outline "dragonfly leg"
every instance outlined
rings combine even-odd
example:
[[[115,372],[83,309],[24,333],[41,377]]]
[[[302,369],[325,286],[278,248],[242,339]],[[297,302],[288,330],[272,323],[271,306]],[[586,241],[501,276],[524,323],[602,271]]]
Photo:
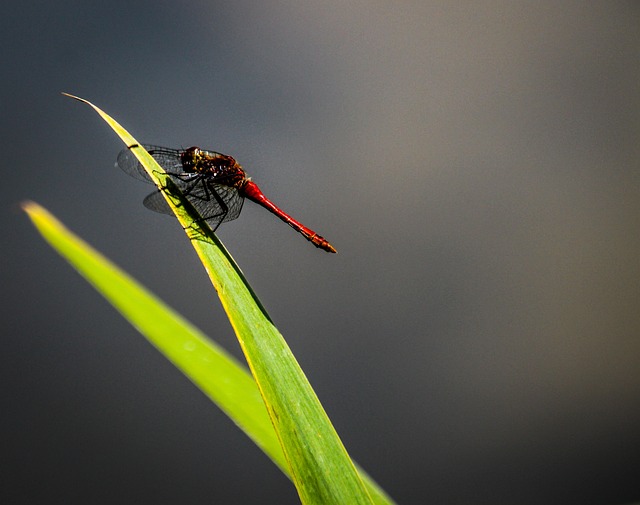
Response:
[[[217,203],[216,213],[212,215],[201,215],[201,218],[197,219],[190,227],[197,223],[204,221],[208,221],[213,224],[212,229],[215,232],[221,223],[223,222],[229,211],[228,206],[223,199],[214,188],[207,184],[206,180],[200,177],[197,182],[185,190],[183,190],[184,194],[189,197],[192,204],[195,204],[196,209],[200,212],[203,210],[207,210],[206,206],[202,209],[198,208],[197,201],[210,202],[213,198]],[[200,183],[202,184],[201,188],[204,195],[197,195],[193,194]]]

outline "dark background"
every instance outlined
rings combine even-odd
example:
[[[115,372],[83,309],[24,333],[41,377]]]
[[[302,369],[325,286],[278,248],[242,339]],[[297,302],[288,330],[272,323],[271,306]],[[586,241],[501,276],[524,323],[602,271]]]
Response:
[[[93,111],[59,94],[63,90],[94,101],[142,141],[175,147],[197,145],[233,155],[274,201],[335,244],[337,256],[317,250],[264,210],[247,202],[241,218],[218,231],[301,362],[351,455],[401,504],[620,504],[640,500],[640,4],[636,2],[370,2],[240,1],[232,2],[4,2],[1,15],[2,87],[1,281],[2,285],[2,503],[96,504],[297,503],[295,488],[255,446],[43,242],[18,207],[21,200],[34,199],[239,357],[238,344],[202,268],[176,221],[144,210],[141,200],[150,189],[112,166],[122,144]]]

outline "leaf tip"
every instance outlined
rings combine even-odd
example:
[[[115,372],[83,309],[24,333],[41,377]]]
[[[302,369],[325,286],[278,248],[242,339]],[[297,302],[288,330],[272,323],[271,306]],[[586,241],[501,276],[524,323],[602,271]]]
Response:
[[[29,200],[25,200],[20,203],[20,208],[28,214],[32,214],[42,210],[41,206],[34,202]]]
[[[87,100],[84,99],[72,94],[64,92],[61,92],[62,95],[79,101],[84,103],[88,103]]]
[[[21,201],[20,206],[30,219],[33,223],[38,224],[37,223],[52,219],[53,217],[46,209],[37,203],[29,200],[26,200],[22,202]]]

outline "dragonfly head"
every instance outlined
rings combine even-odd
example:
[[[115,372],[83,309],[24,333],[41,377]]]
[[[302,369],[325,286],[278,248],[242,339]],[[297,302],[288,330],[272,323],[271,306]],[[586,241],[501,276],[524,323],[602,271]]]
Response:
[[[197,147],[190,147],[184,151],[181,155],[181,161],[185,172],[192,173],[197,171],[198,163],[201,157],[201,149]]]

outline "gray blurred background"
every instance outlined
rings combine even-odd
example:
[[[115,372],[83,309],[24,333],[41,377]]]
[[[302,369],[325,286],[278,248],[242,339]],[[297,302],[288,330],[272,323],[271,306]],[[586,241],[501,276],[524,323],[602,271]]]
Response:
[[[91,109],[60,95],[62,90],[88,98],[115,117],[139,140],[171,147],[198,145],[233,155],[276,203],[333,242],[337,256],[316,249],[264,210],[248,202],[239,220],[222,226],[218,233],[245,273],[304,368],[352,456],[402,504],[621,504],[640,499],[640,142],[640,4],[636,2],[293,2],[27,2],[2,4],[2,171],[0,222],[4,236],[0,269],[2,288],[2,503],[96,504],[298,503],[296,490],[272,463],[41,240],[18,207],[24,198],[37,201],[237,356],[242,356],[220,304],[179,225],[169,217],[148,212],[140,203],[151,188],[130,178],[113,166],[122,144]]]

